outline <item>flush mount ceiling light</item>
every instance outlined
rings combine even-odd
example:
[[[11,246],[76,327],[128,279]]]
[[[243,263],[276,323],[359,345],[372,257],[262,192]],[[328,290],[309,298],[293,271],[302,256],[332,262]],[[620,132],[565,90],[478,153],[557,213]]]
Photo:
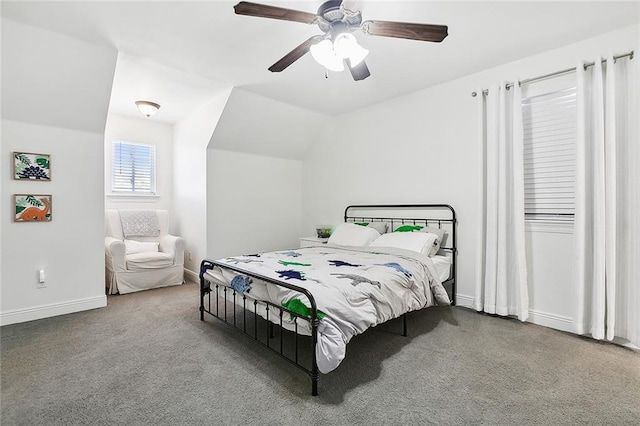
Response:
[[[157,113],[160,108],[160,105],[156,103],[148,101],[136,101],[135,103],[140,112],[142,113],[148,118],[152,116],[156,113]]]

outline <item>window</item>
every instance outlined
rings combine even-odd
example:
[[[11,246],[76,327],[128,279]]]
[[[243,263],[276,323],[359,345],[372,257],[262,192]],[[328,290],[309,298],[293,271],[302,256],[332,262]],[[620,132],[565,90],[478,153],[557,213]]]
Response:
[[[135,143],[120,141],[114,141],[112,147],[112,193],[145,194],[155,194],[156,166],[154,145]]]
[[[576,87],[569,88],[522,99],[524,137],[524,153],[525,218],[529,220],[543,220],[557,222],[573,221],[575,203],[576,143]]]

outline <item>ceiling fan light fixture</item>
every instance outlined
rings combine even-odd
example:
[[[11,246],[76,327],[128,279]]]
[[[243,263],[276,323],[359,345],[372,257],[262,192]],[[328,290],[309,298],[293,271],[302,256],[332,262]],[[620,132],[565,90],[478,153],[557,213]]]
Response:
[[[370,51],[358,45],[356,45],[356,46],[353,50],[348,59],[350,60],[351,66],[355,66],[361,63],[367,56],[369,52]]]
[[[336,36],[333,45],[333,50],[337,56],[343,59],[349,58],[356,47],[359,47],[355,38],[352,34],[348,33],[341,33]]]
[[[337,56],[334,51],[333,46],[330,40],[326,39],[310,47],[310,51],[314,59],[322,66],[331,71],[340,72],[344,70],[344,66],[343,59]]]
[[[148,118],[152,116],[157,113],[160,108],[160,105],[156,103],[148,101],[136,101],[135,103],[139,111],[145,115]]]
[[[358,44],[356,38],[350,33],[340,33],[335,39],[333,43],[333,50],[337,56],[343,59],[349,59],[351,66],[356,66],[365,59],[369,52],[369,51]]]

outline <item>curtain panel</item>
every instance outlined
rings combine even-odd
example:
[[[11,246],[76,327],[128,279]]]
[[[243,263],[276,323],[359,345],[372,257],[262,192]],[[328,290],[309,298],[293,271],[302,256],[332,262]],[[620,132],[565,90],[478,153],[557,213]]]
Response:
[[[638,265],[640,258],[638,242],[640,238],[640,194],[638,174],[640,163],[637,118],[638,89],[636,81],[637,72],[636,61],[626,59],[617,61],[611,55],[604,61],[597,57],[592,68],[580,63],[577,67],[577,104],[576,189],[574,282],[575,294],[575,332],[579,334],[591,334],[593,338],[612,340],[616,337],[624,338],[639,346],[640,310],[640,280]]]
[[[482,121],[481,129],[483,148],[483,162],[481,183],[482,203],[479,216],[480,222],[478,228],[480,241],[476,289],[474,302],[476,310],[499,315],[516,315],[522,322],[528,318],[528,296],[525,251],[524,209],[523,142],[521,91],[518,83],[508,89],[505,83],[488,88],[488,95],[479,97]]]

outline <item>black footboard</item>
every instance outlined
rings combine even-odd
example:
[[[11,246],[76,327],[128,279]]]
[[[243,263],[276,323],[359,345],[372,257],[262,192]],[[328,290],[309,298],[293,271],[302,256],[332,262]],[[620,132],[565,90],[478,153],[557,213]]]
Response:
[[[202,260],[200,274],[200,319],[204,322],[204,313],[209,314],[275,352],[309,375],[311,379],[311,389],[313,397],[318,394],[318,386],[319,373],[316,356],[317,335],[319,322],[316,303],[311,293],[304,288],[247,271],[225,264],[210,260]],[[205,272],[216,267],[232,270],[246,276],[296,291],[306,296],[310,304],[311,312],[308,318],[286,308],[267,301],[254,299],[244,293],[240,293],[228,286],[222,284],[209,282],[204,276]],[[293,340],[293,347],[291,352],[285,352],[283,342],[288,332],[283,325],[283,315],[290,315],[293,322],[293,329],[289,340]],[[298,334],[298,321],[308,322],[311,328],[310,342]],[[299,355],[303,351],[302,344],[308,344],[311,361],[305,364]],[[266,313],[265,319],[258,312],[259,308],[264,308]],[[278,326],[278,336],[275,335],[274,325]]]

